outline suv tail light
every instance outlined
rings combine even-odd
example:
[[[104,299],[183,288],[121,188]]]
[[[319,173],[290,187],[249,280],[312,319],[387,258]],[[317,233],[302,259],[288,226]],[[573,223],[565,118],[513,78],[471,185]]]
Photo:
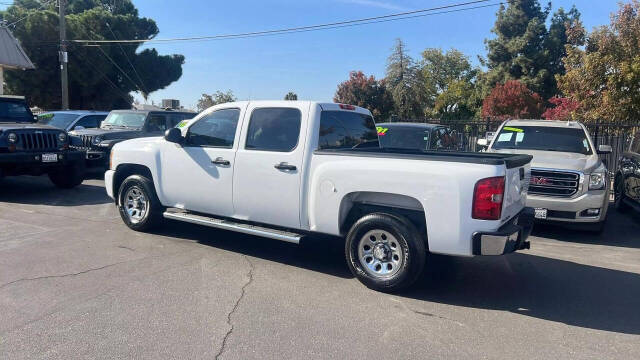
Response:
[[[493,177],[483,179],[477,182],[475,186],[474,193],[472,213],[472,217],[475,219],[486,220],[499,220],[501,217],[501,213],[505,187],[505,177]]]

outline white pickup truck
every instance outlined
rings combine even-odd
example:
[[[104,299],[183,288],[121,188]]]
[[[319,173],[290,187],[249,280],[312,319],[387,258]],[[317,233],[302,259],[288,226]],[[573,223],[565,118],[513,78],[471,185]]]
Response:
[[[230,103],[214,106],[181,127],[169,129],[163,138],[143,138],[121,142],[113,148],[109,169],[104,176],[107,193],[115,200],[124,222],[133,230],[146,231],[166,218],[297,243],[305,236],[320,233],[344,237],[347,263],[354,275],[367,286],[380,291],[394,291],[412,284],[421,273],[429,252],[461,256],[500,255],[528,248],[532,214],[524,209],[529,181],[531,155],[429,152],[380,148],[374,120],[368,110],[350,105],[301,101],[251,101]]]

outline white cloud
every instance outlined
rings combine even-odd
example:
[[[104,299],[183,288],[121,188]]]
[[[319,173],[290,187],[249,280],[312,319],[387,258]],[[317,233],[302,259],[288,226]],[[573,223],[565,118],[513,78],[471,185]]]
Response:
[[[341,2],[365,6],[374,7],[390,10],[397,11],[408,11],[409,9],[386,1],[368,0],[341,0]]]

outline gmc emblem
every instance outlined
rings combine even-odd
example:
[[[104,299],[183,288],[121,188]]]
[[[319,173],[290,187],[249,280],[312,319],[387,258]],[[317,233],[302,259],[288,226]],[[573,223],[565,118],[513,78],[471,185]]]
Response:
[[[530,182],[534,185],[548,185],[552,183],[546,178],[542,177],[532,177]]]

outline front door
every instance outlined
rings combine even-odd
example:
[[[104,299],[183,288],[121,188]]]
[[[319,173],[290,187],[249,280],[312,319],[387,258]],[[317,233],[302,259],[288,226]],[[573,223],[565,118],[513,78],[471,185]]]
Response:
[[[213,111],[203,116],[195,122],[187,129],[185,143],[181,145],[165,142],[165,147],[162,153],[161,186],[167,205],[188,210],[221,216],[233,216],[232,188],[235,156],[237,145],[237,129],[242,110],[238,108],[229,108]]]
[[[283,102],[281,107],[273,106],[273,103],[265,104],[258,102],[252,102],[247,110],[247,119],[243,127],[241,145],[236,155],[233,192],[233,198],[236,218],[290,228],[300,228],[300,202],[301,174],[307,122],[306,116],[308,109],[301,103],[292,104]]]

